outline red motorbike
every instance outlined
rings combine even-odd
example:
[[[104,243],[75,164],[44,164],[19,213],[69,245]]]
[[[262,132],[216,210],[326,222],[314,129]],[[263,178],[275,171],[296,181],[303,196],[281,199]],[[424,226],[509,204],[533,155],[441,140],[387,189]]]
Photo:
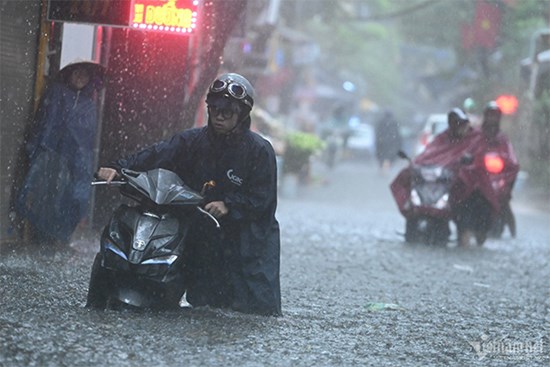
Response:
[[[398,152],[399,157],[408,160],[410,164],[408,168],[402,170],[390,186],[392,193],[400,211],[406,220],[405,233],[405,241],[411,243],[425,243],[435,245],[443,245],[447,243],[450,234],[449,223],[452,215],[449,198],[455,175],[450,167],[438,164],[420,164],[413,161],[403,152]]]

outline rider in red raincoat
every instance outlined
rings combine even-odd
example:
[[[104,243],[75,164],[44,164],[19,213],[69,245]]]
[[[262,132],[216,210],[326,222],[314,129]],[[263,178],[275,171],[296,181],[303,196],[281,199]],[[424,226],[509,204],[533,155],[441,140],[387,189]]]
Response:
[[[485,150],[485,145],[482,133],[470,126],[468,118],[460,108],[455,108],[448,113],[449,128],[440,134],[426,147],[425,151],[413,160],[414,164],[423,166],[436,165],[452,170],[454,177],[449,196],[450,211],[437,213],[446,216],[455,221],[459,234],[459,243],[465,245],[469,240],[469,230],[475,232],[479,245],[485,241],[483,234],[487,232],[493,216],[498,211],[498,202],[488,177],[481,170],[480,165],[472,164]],[[409,204],[411,189],[411,170],[409,166],[401,171],[391,185],[391,190],[401,212],[407,219],[415,215]]]
[[[515,219],[510,206],[511,194],[519,169],[519,164],[510,140],[500,129],[500,124],[502,113],[496,102],[493,101],[488,103],[484,110],[481,130],[484,138],[485,150],[483,154],[476,158],[482,160],[498,199],[499,209],[495,222],[493,224],[490,234],[496,237],[500,237],[504,229],[507,225],[513,238],[516,234],[516,228]]]
[[[480,133],[472,128],[467,117],[463,111],[458,108],[454,108],[449,114],[449,125],[448,129],[436,136],[434,140],[426,146],[425,150],[418,156],[413,159],[413,163],[420,165],[433,165],[450,166],[455,169],[460,167],[460,160],[466,153],[473,156],[476,145],[480,140]],[[406,217],[410,214],[408,211],[406,203],[409,199],[410,194],[411,172],[409,168],[404,168],[398,175],[392,183],[390,187],[394,197],[402,214]]]

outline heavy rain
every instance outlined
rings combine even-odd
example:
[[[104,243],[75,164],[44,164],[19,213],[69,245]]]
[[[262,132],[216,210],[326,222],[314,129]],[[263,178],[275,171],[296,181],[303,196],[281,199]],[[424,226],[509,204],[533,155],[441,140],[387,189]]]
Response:
[[[1,0],[0,141],[0,366],[341,366],[360,365],[393,366],[546,366],[550,364],[550,246],[550,2],[546,0],[100,0]],[[248,290],[262,294],[280,278],[281,316],[272,304],[269,312],[237,305],[244,299],[194,305],[197,284],[212,292],[217,283],[230,284],[235,295],[239,289],[232,272],[222,273],[217,259],[248,261],[260,255],[259,271],[243,281],[257,284]],[[175,177],[163,170],[140,172],[155,156],[141,150],[155,144],[154,152],[163,151],[176,133],[210,131],[209,140],[228,139],[223,151],[192,150],[156,167],[181,173]],[[235,192],[245,197],[245,215],[236,220],[246,256],[224,249],[200,265],[214,274],[201,283],[187,281],[193,261],[190,239],[212,250],[211,243],[232,244],[231,218],[242,209],[234,204]],[[264,210],[273,199],[280,230],[280,251],[269,241],[248,241],[268,236]],[[250,134],[270,148],[252,154],[244,139],[232,144],[237,133]],[[188,167],[212,173],[230,157],[235,158],[230,169],[206,182]],[[116,167],[124,183],[97,183]],[[174,268],[175,277],[152,281],[157,271]],[[221,91],[232,104],[215,105],[209,97]],[[257,242],[270,249],[271,258],[251,252]],[[237,73],[247,79],[223,80],[222,73]],[[196,227],[206,231],[204,237],[188,235]],[[203,198],[214,198],[222,203],[210,208]],[[274,195],[264,194],[271,181]],[[259,160],[272,153],[272,161]],[[251,231],[240,230],[253,222]]]

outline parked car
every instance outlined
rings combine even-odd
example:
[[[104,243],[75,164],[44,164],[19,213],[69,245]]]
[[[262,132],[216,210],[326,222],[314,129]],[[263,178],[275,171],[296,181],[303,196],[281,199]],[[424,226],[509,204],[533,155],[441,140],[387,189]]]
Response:
[[[441,113],[429,115],[423,128],[420,134],[416,147],[415,151],[416,155],[417,155],[423,152],[427,144],[433,141],[434,137],[442,132],[447,129],[448,125],[447,118],[447,114]]]

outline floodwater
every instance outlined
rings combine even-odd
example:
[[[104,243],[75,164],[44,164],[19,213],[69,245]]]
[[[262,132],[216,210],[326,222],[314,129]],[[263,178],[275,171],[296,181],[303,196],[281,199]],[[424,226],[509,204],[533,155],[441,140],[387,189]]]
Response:
[[[93,236],[80,239],[73,244],[74,253],[48,257],[26,251],[25,246],[3,249],[0,261],[0,366],[183,366],[326,366],[349,365],[404,366],[449,365],[545,366],[549,364],[550,280],[550,212],[530,203],[527,194],[518,191],[513,203],[518,223],[518,237],[489,240],[483,247],[457,248],[452,241],[447,248],[404,244],[402,236],[404,222],[391,198],[388,185],[396,170],[382,177],[371,162],[345,161],[330,171],[320,165],[315,168],[312,184],[280,199],[278,216],[282,232],[281,277],[284,316],[279,318],[246,315],[226,310],[203,308],[161,312],[99,311],[84,308],[90,269],[98,244]]]

